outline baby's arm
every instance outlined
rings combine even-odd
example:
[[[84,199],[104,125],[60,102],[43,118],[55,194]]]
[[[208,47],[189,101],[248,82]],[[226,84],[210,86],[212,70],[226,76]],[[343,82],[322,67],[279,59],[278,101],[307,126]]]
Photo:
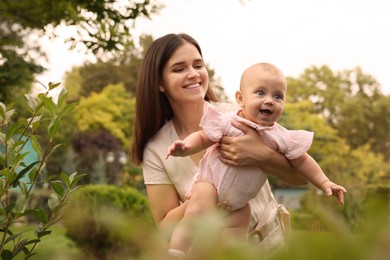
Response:
[[[197,153],[211,146],[211,145],[215,143],[207,137],[203,130],[202,130],[195,132],[186,137],[184,140],[178,140],[171,144],[168,148],[166,159],[171,155],[174,156],[180,156],[184,157],[193,154]]]
[[[340,204],[344,204],[344,194],[342,194],[347,192],[345,188],[329,180],[329,178],[324,174],[322,170],[318,164],[309,154],[305,153],[305,154],[297,158],[290,160],[293,166],[307,179],[314,185],[318,188],[324,191],[326,195],[331,196],[331,195],[335,196]]]

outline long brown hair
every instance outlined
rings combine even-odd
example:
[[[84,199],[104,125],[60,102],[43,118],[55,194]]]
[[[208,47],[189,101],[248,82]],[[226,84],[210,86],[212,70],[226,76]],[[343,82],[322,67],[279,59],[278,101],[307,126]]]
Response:
[[[165,123],[173,117],[173,111],[165,95],[159,91],[159,85],[163,79],[163,71],[164,67],[176,50],[186,42],[193,44],[202,56],[202,51],[197,41],[187,34],[168,34],[153,41],[146,53],[139,72],[138,81],[136,92],[136,111],[133,135],[132,156],[132,160],[135,165],[140,165],[143,161],[143,151],[149,139],[157,133]],[[209,85],[204,100],[219,101]]]

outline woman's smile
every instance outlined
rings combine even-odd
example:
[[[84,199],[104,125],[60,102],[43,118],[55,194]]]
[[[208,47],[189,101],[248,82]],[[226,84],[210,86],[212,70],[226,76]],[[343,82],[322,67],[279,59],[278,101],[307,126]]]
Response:
[[[202,85],[199,83],[195,83],[188,85],[184,86],[185,89],[191,89],[200,87]]]

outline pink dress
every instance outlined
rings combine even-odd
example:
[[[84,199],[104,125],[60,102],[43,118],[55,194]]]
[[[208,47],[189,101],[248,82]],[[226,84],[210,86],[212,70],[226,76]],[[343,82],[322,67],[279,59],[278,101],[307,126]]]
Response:
[[[262,137],[265,144],[285,155],[289,159],[294,159],[304,154],[310,148],[314,133],[303,130],[289,130],[276,123],[272,126],[260,126],[237,115],[239,111],[223,113],[219,112],[216,107],[209,103],[205,102],[203,114],[200,124],[209,139],[217,143],[223,136],[238,136],[243,135],[242,131],[232,126],[231,121],[233,119],[248,125],[257,130]],[[216,144],[209,148],[199,164],[199,171],[194,178],[195,182],[203,181],[208,182],[213,184],[217,190],[219,203],[227,203],[230,207],[232,211],[243,207],[247,204],[249,200],[256,196],[268,177],[259,167],[234,167],[226,165],[219,159],[220,155]]]

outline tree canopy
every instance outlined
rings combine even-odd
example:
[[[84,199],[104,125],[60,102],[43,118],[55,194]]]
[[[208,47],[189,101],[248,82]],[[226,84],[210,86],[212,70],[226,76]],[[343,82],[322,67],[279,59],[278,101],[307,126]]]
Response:
[[[84,46],[85,50],[99,56],[110,54],[114,55],[133,45],[133,39],[130,31],[136,18],[141,17],[149,18],[153,14],[157,13],[163,6],[153,0],[135,1],[99,0],[92,1],[86,0],[61,0],[55,1],[39,0],[23,1],[5,0],[0,2],[0,99],[8,99],[10,93],[17,93],[22,89],[29,89],[35,74],[42,72],[44,68],[40,64],[38,60],[45,56],[37,43],[27,38],[33,35],[41,36],[49,33],[52,37],[56,37],[56,28],[61,25],[75,27],[76,34],[67,39],[72,43],[72,47],[79,45]],[[19,91],[12,91],[17,87]]]

